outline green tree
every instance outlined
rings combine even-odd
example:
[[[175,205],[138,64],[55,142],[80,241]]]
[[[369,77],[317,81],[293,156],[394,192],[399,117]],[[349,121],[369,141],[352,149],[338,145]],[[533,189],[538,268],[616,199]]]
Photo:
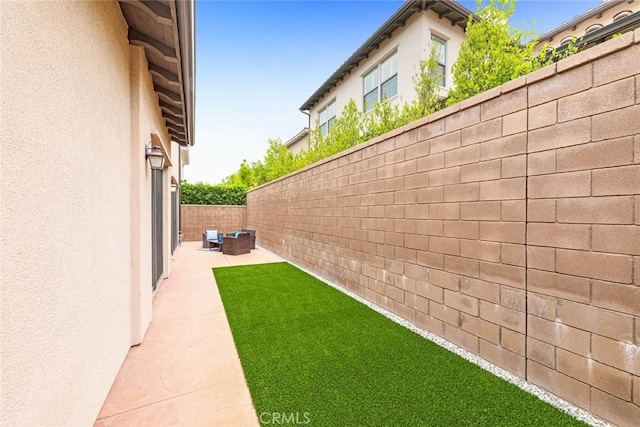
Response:
[[[447,104],[451,105],[500,85],[535,70],[537,62],[532,60],[535,56],[534,49],[537,40],[524,41],[532,36],[532,32],[511,28],[508,21],[515,9],[516,0],[489,0],[487,4],[482,0],[477,0],[477,6],[479,21],[474,21],[470,15],[466,30],[466,40],[462,42],[458,58],[453,67],[454,87],[450,90]]]

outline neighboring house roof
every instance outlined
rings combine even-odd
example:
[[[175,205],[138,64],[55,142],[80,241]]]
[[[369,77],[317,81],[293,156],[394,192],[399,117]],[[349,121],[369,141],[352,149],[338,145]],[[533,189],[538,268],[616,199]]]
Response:
[[[387,21],[331,75],[310,98],[305,101],[300,108],[301,111],[309,110],[346,76],[364,60],[373,51],[377,49],[384,40],[391,37],[394,30],[404,26],[406,21],[415,13],[424,10],[430,10],[438,14],[440,19],[446,18],[453,24],[465,29],[470,15],[477,19],[470,10],[454,1],[450,0],[407,0]]]
[[[631,3],[635,0],[608,0],[603,2],[600,6],[590,9],[583,14],[579,15],[544,34],[539,37],[538,41],[542,43],[553,40],[554,37],[568,30],[575,30],[576,27],[582,23],[594,17],[598,17],[602,15],[602,13],[622,3]]]
[[[309,134],[309,128],[306,127],[284,144],[288,148],[289,148],[297,142],[304,138],[305,137]]]
[[[128,37],[131,44],[144,47],[149,69],[153,80],[153,88],[157,96],[167,130],[173,140],[184,146],[194,145],[194,99],[195,69],[194,4],[193,0],[160,0],[156,1],[134,0],[119,0],[122,13],[129,27]]]

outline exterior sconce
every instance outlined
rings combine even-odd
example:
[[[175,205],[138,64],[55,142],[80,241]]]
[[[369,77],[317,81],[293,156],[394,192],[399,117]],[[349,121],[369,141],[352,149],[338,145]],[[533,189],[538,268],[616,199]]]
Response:
[[[148,144],[145,148],[145,152],[146,158],[149,162],[150,166],[152,170],[161,170],[164,168],[165,158],[159,146],[149,147]]]

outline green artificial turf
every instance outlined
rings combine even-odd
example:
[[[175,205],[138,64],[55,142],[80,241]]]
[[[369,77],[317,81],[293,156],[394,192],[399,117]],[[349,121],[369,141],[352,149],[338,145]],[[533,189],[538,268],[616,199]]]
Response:
[[[214,272],[256,410],[263,425],[372,426],[413,426],[422,425],[445,426],[559,426],[583,424],[542,401],[393,322],[362,304],[287,263],[215,268]]]

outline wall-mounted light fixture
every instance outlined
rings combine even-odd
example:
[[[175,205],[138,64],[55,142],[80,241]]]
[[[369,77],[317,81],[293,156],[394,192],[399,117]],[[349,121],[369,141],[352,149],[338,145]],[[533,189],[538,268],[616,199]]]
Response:
[[[146,157],[149,162],[151,169],[156,170],[161,170],[164,168],[165,158],[159,146],[150,147],[148,144],[145,148],[145,153]]]

